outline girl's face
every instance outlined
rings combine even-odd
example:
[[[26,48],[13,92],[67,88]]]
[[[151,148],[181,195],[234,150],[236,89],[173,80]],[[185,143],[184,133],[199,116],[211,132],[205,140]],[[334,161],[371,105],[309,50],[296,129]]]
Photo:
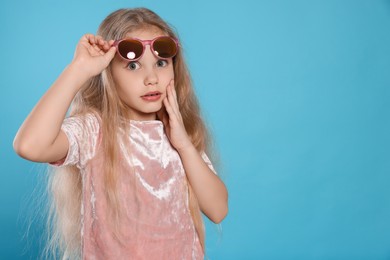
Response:
[[[127,61],[116,55],[112,62],[112,73],[118,94],[121,99],[128,107],[130,111],[131,120],[156,120],[156,113],[163,107],[163,101],[166,96],[166,89],[170,82],[174,77],[172,58],[166,59],[160,59],[153,55],[149,45],[146,45],[144,53],[140,59],[136,61]],[[156,37],[165,35],[162,31],[155,27],[148,27],[148,28],[134,31],[125,35],[128,37],[132,37],[144,40],[150,40]]]

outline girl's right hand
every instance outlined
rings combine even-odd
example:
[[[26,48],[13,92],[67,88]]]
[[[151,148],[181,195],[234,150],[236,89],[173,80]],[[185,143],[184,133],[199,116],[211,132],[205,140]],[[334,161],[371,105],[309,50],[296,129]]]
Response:
[[[61,126],[68,110],[76,94],[87,80],[103,71],[108,66],[115,55],[116,48],[112,46],[114,41],[106,41],[100,36],[96,36],[87,34],[82,37],[77,45],[73,60],[69,66],[67,66],[58,78],[40,100],[21,126],[14,140],[14,149],[22,157],[32,161],[43,162],[51,162],[60,160],[67,155],[69,147],[69,143],[65,133],[61,130]]]
[[[114,40],[106,41],[101,36],[97,35],[89,34],[84,34],[77,45],[72,63],[79,67],[82,71],[86,72],[88,77],[92,77],[97,75],[101,73],[109,64],[114,57],[115,56],[116,48],[113,46]]]

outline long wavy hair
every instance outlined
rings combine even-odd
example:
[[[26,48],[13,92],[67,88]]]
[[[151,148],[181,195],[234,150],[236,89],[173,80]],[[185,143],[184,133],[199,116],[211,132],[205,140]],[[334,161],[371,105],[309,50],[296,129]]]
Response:
[[[129,118],[127,107],[118,96],[110,66],[108,66],[102,73],[90,79],[75,96],[71,107],[70,116],[81,115],[88,113],[96,113],[101,119],[101,129],[103,138],[101,144],[106,160],[104,164],[105,195],[109,205],[109,213],[115,223],[114,234],[119,230],[121,210],[116,187],[118,180],[117,162],[118,158],[118,134],[121,128],[129,131],[124,122],[123,118]],[[82,185],[80,172],[75,166],[56,169],[50,175],[49,186],[49,196],[51,200],[47,227],[49,234],[45,253],[46,257],[53,256],[63,259],[79,259],[81,254],[81,216],[80,212],[82,197]],[[173,59],[175,86],[179,106],[186,130],[197,150],[209,153],[209,136],[200,112],[199,105],[193,90],[191,78],[183,57],[181,48]],[[97,34],[106,39],[120,39],[125,37],[127,33],[140,29],[157,28],[163,33],[177,39],[178,37],[170,26],[155,13],[145,8],[135,8],[133,9],[120,9],[107,16],[100,25]],[[204,227],[198,201],[187,179],[190,210],[196,230],[203,248],[204,248]]]

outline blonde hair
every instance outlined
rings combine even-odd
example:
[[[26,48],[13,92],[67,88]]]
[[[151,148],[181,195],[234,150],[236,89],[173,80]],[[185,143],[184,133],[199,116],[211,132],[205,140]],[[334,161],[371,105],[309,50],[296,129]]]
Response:
[[[106,157],[105,165],[105,194],[110,206],[110,215],[118,226],[121,212],[116,188],[118,177],[118,173],[116,164],[118,156],[117,135],[119,129],[129,130],[122,119],[129,117],[128,111],[118,95],[112,75],[110,65],[100,74],[92,78],[78,93],[73,101],[70,116],[81,115],[92,112],[97,113],[101,120],[101,129],[103,137],[101,145]],[[46,255],[61,256],[62,259],[71,259],[80,258],[81,247],[81,218],[80,214],[82,185],[79,171],[75,166],[58,169],[51,175],[50,188],[49,192],[52,197],[48,224],[48,228],[51,233],[47,244]],[[191,78],[183,57],[181,48],[173,59],[175,86],[178,102],[186,130],[197,150],[209,152],[209,136],[201,115],[198,103],[192,87]],[[140,29],[157,28],[165,34],[178,39],[178,37],[167,23],[162,20],[157,14],[145,8],[135,8],[133,9],[121,9],[114,12],[105,18],[99,27],[97,34],[106,39],[120,39],[125,37],[127,33]],[[187,179],[190,210],[194,224],[203,248],[204,248],[204,227],[198,201]]]

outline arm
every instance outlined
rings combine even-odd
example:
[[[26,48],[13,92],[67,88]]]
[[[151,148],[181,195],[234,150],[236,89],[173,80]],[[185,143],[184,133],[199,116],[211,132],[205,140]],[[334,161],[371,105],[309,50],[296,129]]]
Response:
[[[185,171],[198,200],[200,208],[207,217],[215,223],[221,222],[227,214],[228,208],[228,196],[226,187],[217,175],[210,169],[194,146],[194,145],[178,150],[180,156],[182,160]]]
[[[60,160],[66,156],[68,149],[68,141],[66,136],[61,130],[61,126],[71,103],[73,99],[82,86],[93,76],[99,74],[102,70],[108,66],[115,54],[115,48],[111,47],[112,41],[108,42],[104,41],[101,37],[92,35],[84,35],[77,45],[74,58],[70,65],[66,67],[62,73],[40,100],[22,124],[15,137],[13,146],[18,155],[26,159],[39,162],[51,162]]]
[[[167,98],[164,99],[164,105],[168,115],[168,117],[162,112],[159,113],[159,117],[163,122],[166,127],[167,134],[172,144],[176,149],[180,156],[188,179],[198,200],[200,208],[205,215],[212,221],[216,223],[221,222],[226,215],[228,210],[228,196],[226,187],[216,174],[210,169],[192,143],[185,130],[181,115],[178,107],[176,94],[172,80],[167,88]]]

